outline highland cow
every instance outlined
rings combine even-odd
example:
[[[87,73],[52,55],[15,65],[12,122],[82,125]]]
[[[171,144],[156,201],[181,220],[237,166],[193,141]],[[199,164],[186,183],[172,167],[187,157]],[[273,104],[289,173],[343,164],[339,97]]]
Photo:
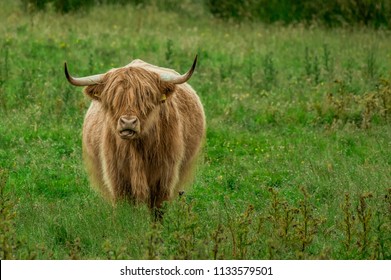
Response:
[[[196,57],[190,70],[182,76],[173,70],[152,65],[140,60],[135,60],[124,67],[113,69],[106,73],[80,78],[73,77],[69,74],[65,63],[65,76],[71,84],[77,86],[86,86],[84,92],[92,101],[84,119],[82,140],[83,144],[83,157],[91,184],[106,198],[113,202],[124,199],[137,203],[145,203],[152,209],[159,209],[164,201],[170,200],[178,194],[189,180],[205,134],[205,119],[203,107],[195,91],[186,83],[192,75],[197,61]]]

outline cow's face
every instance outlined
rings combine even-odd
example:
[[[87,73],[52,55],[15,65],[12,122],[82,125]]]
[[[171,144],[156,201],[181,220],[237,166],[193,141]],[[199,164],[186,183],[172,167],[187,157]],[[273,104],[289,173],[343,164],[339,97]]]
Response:
[[[193,73],[197,62],[197,55],[189,71],[182,75],[176,74],[171,71],[164,71],[159,75],[153,72],[149,72],[145,68],[132,66],[133,62],[124,67],[111,70],[105,74],[100,74],[77,78],[74,77],[69,74],[66,63],[64,63],[64,69],[65,75],[69,83],[75,86],[87,86],[84,91],[87,95],[101,103],[106,119],[112,131],[120,138],[129,140],[148,134],[148,131],[159,121],[159,113],[163,102],[168,99],[175,89],[175,85],[185,83],[189,80]],[[160,68],[140,61],[135,62],[139,64],[150,65],[147,67]]]
[[[101,103],[104,111],[106,120],[112,130],[120,139],[131,140],[147,134],[150,129],[159,121],[159,113],[162,105],[167,97],[168,99],[176,86],[174,84],[162,81],[158,75],[139,68],[128,67],[113,70],[107,73],[100,84],[86,87],[85,92],[87,95]]]

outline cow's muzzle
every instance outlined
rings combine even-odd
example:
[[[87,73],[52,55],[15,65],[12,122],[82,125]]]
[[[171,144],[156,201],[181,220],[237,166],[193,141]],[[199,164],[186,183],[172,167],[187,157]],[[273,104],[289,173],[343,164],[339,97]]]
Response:
[[[117,128],[119,135],[122,139],[131,139],[135,138],[140,131],[140,122],[138,118],[134,116],[121,116],[118,121]]]

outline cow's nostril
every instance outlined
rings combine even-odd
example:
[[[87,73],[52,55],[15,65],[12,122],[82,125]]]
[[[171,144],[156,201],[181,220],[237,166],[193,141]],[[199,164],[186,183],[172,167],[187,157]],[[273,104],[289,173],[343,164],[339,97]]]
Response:
[[[132,117],[134,118],[129,119],[129,123],[132,125],[136,125],[138,121],[137,117]]]

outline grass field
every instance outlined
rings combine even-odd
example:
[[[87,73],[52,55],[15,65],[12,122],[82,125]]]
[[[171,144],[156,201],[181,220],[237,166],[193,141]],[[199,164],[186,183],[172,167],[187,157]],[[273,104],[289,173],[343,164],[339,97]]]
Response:
[[[358,28],[330,29],[319,27],[286,26],[225,22],[212,18],[205,10],[186,0],[176,13],[154,7],[114,6],[96,7],[87,12],[62,15],[50,12],[24,13],[17,2],[0,0],[0,148],[1,258],[35,259],[391,259],[391,31]],[[207,139],[194,182],[184,197],[166,205],[166,213],[162,224],[153,222],[146,207],[135,207],[124,203],[113,208],[90,189],[81,156],[81,127],[89,102],[80,89],[70,86],[64,77],[63,64],[67,60],[71,72],[76,76],[89,75],[124,65],[137,58],[182,72],[188,69],[195,55],[199,54],[199,63],[190,83],[197,91],[204,105],[207,118]]]

